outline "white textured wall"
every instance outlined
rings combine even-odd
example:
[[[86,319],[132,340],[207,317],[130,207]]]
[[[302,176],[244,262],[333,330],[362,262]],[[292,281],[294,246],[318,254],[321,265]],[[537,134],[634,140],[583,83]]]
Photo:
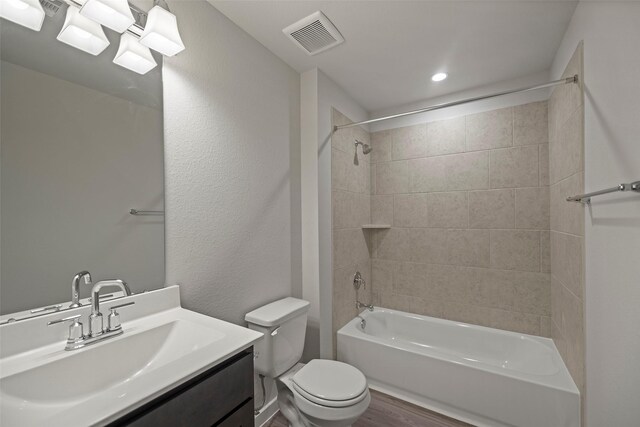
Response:
[[[1,313],[7,313],[67,301],[71,298],[70,284],[74,274],[85,269],[92,273],[94,281],[121,277],[136,291],[161,287],[164,279],[164,229],[162,217],[135,217],[128,213],[130,208],[163,210],[163,169],[162,112],[158,109],[140,105],[78,84],[2,61],[1,149],[2,153],[2,266]],[[82,287],[81,297],[89,296],[90,288]]]
[[[292,184],[299,182],[299,75],[205,1],[173,2],[170,7],[177,16],[186,50],[175,57],[166,59],[164,68],[166,205],[166,280],[168,284],[180,284],[183,305],[187,308],[242,325],[245,313],[259,306],[292,293],[292,284],[300,283],[299,198]]]
[[[612,426],[621,427],[636,427],[639,422],[640,371],[638,365],[640,350],[640,215],[640,196],[632,194],[617,194],[594,198],[591,207],[585,210],[586,280],[586,425],[590,427]],[[640,2],[580,2],[552,66],[552,78],[560,75],[580,40],[584,40],[585,136],[585,191],[591,191],[610,187],[620,183],[640,179],[640,120],[640,85],[637,80],[640,73]]]
[[[333,358],[332,317],[333,313],[332,296],[333,271],[332,266],[332,215],[331,196],[332,192],[331,181],[331,145],[332,123],[332,108],[336,109],[354,121],[367,120],[368,112],[355,102],[344,89],[340,87],[319,70],[317,76],[318,104],[318,122],[317,126],[318,138],[318,178],[319,222],[319,271],[320,333],[320,353],[323,358]]]
[[[352,99],[347,93],[317,68],[304,72],[301,77],[302,163],[301,172],[303,209],[302,213],[303,245],[303,297],[311,302],[310,317],[304,358],[308,359],[314,357],[333,358],[332,323],[332,261],[331,158],[332,108],[338,109],[356,120],[364,120],[368,118],[368,113]]]

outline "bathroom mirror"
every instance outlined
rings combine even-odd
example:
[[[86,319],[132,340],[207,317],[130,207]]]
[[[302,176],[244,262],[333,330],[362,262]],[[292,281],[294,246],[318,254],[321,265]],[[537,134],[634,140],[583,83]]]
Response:
[[[120,41],[120,35],[104,27],[110,43],[106,50],[94,56],[56,40],[65,19],[67,4],[61,3],[58,12],[48,9],[41,31],[36,32],[3,19],[0,26],[1,135],[0,156],[0,314],[5,321],[8,314],[61,304],[61,308],[67,308],[71,299],[71,284],[74,274],[88,269],[94,282],[107,279],[123,279],[134,293],[164,286],[164,191],[161,56],[153,53],[158,65],[143,76],[113,63]],[[83,282],[80,287],[80,298],[87,298],[91,287]],[[131,209],[154,212],[150,215],[129,213]]]

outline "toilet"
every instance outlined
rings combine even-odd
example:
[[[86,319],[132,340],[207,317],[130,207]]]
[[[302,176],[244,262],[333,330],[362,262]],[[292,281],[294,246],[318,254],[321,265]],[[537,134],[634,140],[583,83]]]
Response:
[[[358,369],[350,365],[333,360],[315,359],[306,364],[300,362],[304,345],[309,302],[295,298],[289,297],[268,304],[245,315],[249,328],[263,333],[264,337],[255,344],[254,368],[257,373],[276,380],[278,395],[278,403],[280,410],[292,427],[347,427],[354,423],[367,409],[371,400],[366,378]]]

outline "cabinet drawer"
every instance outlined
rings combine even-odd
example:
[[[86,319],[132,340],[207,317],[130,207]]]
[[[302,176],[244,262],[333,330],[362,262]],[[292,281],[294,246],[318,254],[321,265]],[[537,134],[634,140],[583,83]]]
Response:
[[[237,356],[167,393],[134,413],[110,425],[113,426],[150,427],[210,427],[215,424],[237,408],[248,402],[252,405],[253,399],[253,353],[249,352]]]
[[[239,408],[232,414],[228,417],[215,425],[217,427],[254,427],[254,403],[253,398]]]

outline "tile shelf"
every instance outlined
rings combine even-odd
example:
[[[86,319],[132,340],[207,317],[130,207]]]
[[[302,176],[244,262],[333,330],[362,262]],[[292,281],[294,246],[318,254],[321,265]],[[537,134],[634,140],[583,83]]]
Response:
[[[389,224],[364,224],[360,227],[363,229],[374,229],[372,230],[379,229],[387,229],[391,228],[391,225]]]

